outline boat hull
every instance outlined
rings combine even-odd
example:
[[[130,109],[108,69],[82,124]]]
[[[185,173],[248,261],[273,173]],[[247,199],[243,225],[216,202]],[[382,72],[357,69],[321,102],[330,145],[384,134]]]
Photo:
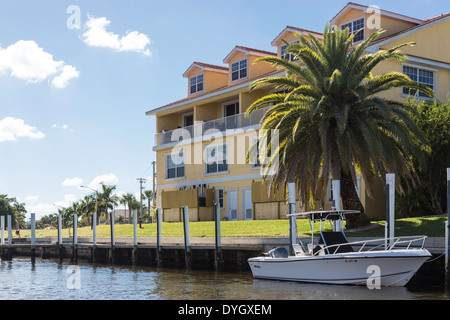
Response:
[[[248,259],[254,278],[260,279],[281,280],[314,283],[344,285],[367,285],[371,283],[382,286],[405,286],[418,270],[432,255],[425,249],[419,249],[415,250],[396,250],[360,253],[353,253],[337,254],[321,256],[306,256],[282,258],[262,257]]]

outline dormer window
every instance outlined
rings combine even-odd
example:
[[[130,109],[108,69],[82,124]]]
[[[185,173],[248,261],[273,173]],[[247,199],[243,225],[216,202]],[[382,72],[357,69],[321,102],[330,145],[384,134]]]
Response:
[[[280,47],[281,58],[292,62],[300,60],[295,58],[295,55],[294,55],[290,53],[286,53],[288,46],[289,45],[285,44]],[[292,43],[299,43],[299,41],[296,41]]]
[[[201,75],[194,76],[190,78],[190,94],[194,94],[200,92],[202,92],[204,89],[204,78],[203,74],[199,74]]]
[[[232,81],[234,81],[246,78],[248,73],[247,70],[247,59],[246,59],[233,63],[232,64],[231,68],[232,74],[231,73]]]
[[[365,38],[365,28],[364,30],[365,22],[365,18],[361,18],[361,19],[354,20],[342,25],[340,30],[345,30],[347,27],[349,30],[349,35],[354,35],[353,42],[354,43],[356,43],[364,40]]]

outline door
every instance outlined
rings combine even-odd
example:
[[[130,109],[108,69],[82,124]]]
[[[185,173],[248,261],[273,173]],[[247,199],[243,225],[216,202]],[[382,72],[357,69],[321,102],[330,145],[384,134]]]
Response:
[[[237,126],[237,117],[239,113],[239,103],[237,102],[235,103],[229,104],[224,106],[224,110],[225,124],[226,129],[235,129]]]
[[[238,192],[237,190],[227,191],[228,199],[228,217],[229,221],[234,221],[238,220]]]
[[[253,220],[253,209],[252,196],[252,192],[250,188],[246,189],[248,188],[242,190],[242,203],[243,209],[242,213],[243,217],[243,220]]]

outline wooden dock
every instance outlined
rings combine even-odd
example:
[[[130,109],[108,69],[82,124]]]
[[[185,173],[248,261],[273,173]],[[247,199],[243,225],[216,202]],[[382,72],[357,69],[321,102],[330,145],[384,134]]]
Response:
[[[191,238],[189,250],[185,247],[185,238],[163,238],[163,244],[159,247],[156,238],[138,238],[137,245],[133,244],[133,238],[116,238],[113,247],[109,238],[97,238],[95,247],[93,243],[93,238],[79,238],[74,242],[73,238],[62,238],[62,245],[58,244],[58,238],[37,238],[33,247],[30,239],[14,239],[10,245],[0,245],[0,251],[2,259],[10,259],[14,257],[48,258],[67,259],[71,261],[84,260],[95,263],[157,267],[181,268],[239,272],[250,270],[247,262],[249,258],[257,256],[274,248],[282,246],[289,247],[289,238],[223,238],[219,253],[215,244],[215,238]],[[429,250],[433,255],[438,256],[445,252],[445,238],[428,238],[425,243],[425,248]],[[349,238],[350,242],[370,240],[369,238]]]

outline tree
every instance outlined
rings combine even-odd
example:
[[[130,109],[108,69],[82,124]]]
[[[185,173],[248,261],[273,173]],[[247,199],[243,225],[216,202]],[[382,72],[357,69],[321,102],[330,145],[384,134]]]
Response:
[[[383,179],[386,173],[396,173],[408,180],[408,186],[415,186],[415,178],[409,155],[413,155],[423,165],[423,150],[420,146],[426,144],[425,136],[408,114],[415,111],[403,103],[383,98],[379,94],[394,88],[407,88],[423,92],[430,96],[434,94],[430,88],[416,83],[404,74],[393,72],[374,76],[371,72],[377,65],[386,60],[404,61],[406,57],[399,49],[411,43],[373,53],[367,53],[366,48],[381,35],[383,31],[373,33],[359,45],[353,46],[353,35],[349,35],[349,30],[339,30],[327,25],[321,42],[310,33],[310,40],[297,33],[300,42],[289,45],[286,51],[296,57],[300,63],[274,57],[267,57],[258,59],[286,69],[286,76],[260,79],[251,84],[251,90],[264,86],[273,86],[282,92],[270,94],[254,102],[247,111],[247,116],[257,109],[272,105],[261,121],[260,140],[270,141],[271,130],[279,130],[279,147],[270,145],[260,152],[261,157],[271,154],[271,160],[262,173],[265,179],[276,156],[279,160],[278,172],[270,178],[269,191],[288,182],[295,182],[299,189],[300,200],[305,204],[318,193],[322,199],[330,177],[341,182],[341,195],[344,209],[361,211],[361,215],[347,218],[347,228],[352,228],[370,223],[355,188],[357,170],[362,174],[370,193],[373,179]]]
[[[447,194],[446,171],[450,164],[450,98],[443,102],[432,102],[414,99],[409,100],[408,104],[417,110],[417,113],[412,114],[413,119],[417,122],[419,127],[423,130],[429,142],[431,151],[426,158],[426,167],[417,170],[420,178],[420,184],[417,189],[412,190],[405,195],[399,197],[397,213],[403,217],[408,217],[429,214],[441,214],[447,212],[446,203]]]
[[[108,221],[108,209],[113,209],[115,205],[117,205],[119,200],[118,196],[114,194],[116,187],[115,185],[106,185],[102,184],[102,190],[98,195],[98,204],[100,209],[105,211],[105,220]]]
[[[129,224],[132,224],[132,214],[133,204],[136,200],[133,194],[129,193],[122,195],[120,202],[125,205],[128,209],[129,215],[128,220],[129,218]]]
[[[84,199],[83,199],[79,201],[80,205],[80,212],[82,219],[86,221],[89,226],[89,223],[92,227],[92,223],[90,223],[90,214],[94,212],[95,212],[96,206],[96,194],[94,193],[95,194],[90,194],[85,196]]]
[[[153,199],[153,191],[151,190],[146,190],[145,189],[144,194],[147,199],[148,203],[148,208],[147,206],[148,212],[148,219],[150,220],[152,216],[151,214],[152,210],[151,202]]]
[[[11,216],[12,228],[19,228],[25,226],[25,215],[27,212],[25,208],[25,204],[18,202],[16,198],[11,198],[6,195],[0,195],[0,215],[6,216],[9,215]]]

